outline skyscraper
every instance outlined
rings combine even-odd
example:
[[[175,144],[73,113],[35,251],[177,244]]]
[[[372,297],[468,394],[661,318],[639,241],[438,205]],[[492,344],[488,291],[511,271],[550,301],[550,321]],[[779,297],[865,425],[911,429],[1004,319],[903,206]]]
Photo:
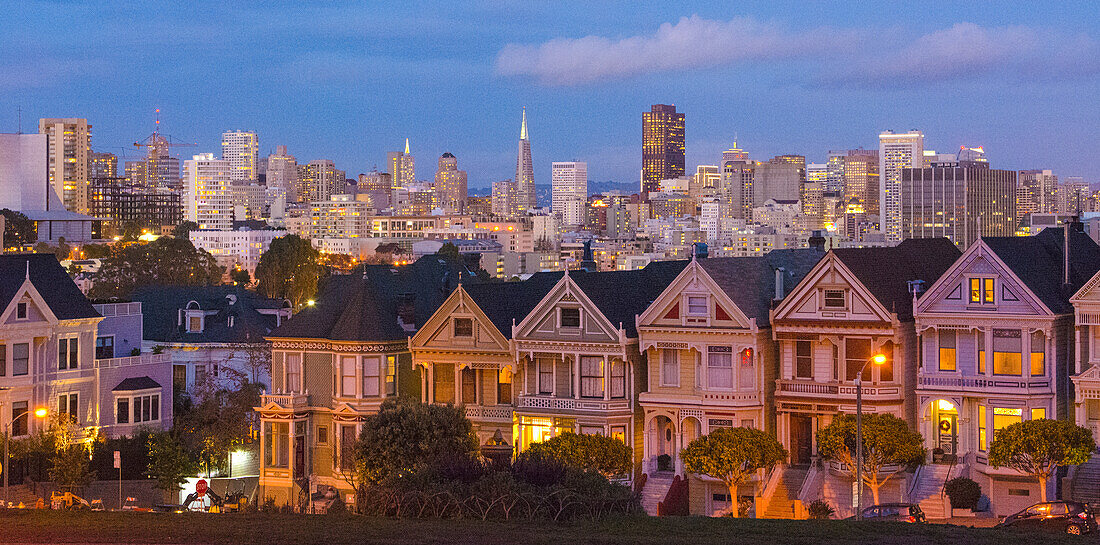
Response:
[[[523,213],[537,207],[537,198],[533,172],[533,167],[530,143],[528,135],[526,112],[524,107],[522,115],[521,131],[518,148],[515,182],[516,205],[518,213]]]
[[[800,191],[801,211],[804,218],[802,228],[807,229],[822,229],[824,221],[824,193],[827,180],[828,170],[826,164],[811,163],[806,165],[805,176],[805,181]]]
[[[332,195],[341,194],[346,184],[345,172],[336,169],[332,160],[315,160],[298,167],[298,181],[297,196],[299,202],[327,201]]]
[[[231,170],[229,161],[215,158],[213,153],[195,154],[192,159],[184,161],[183,214],[184,219],[198,224],[200,229],[209,229],[226,230],[232,228],[233,214],[233,200]]]
[[[258,181],[258,138],[254,131],[225,131],[222,136],[222,159],[229,161],[233,183],[240,184],[254,183]]]
[[[847,151],[845,155],[840,156],[841,163],[843,200],[845,206],[856,204],[861,212],[870,215],[876,216],[880,215],[880,193],[879,189],[880,179],[880,166],[878,150],[853,149]]]
[[[457,159],[453,154],[446,152],[439,159],[437,171],[435,175],[435,193],[439,206],[451,213],[464,213],[467,197],[467,172],[457,169]]]
[[[641,189],[643,199],[647,199],[650,192],[658,191],[660,180],[677,178],[685,175],[685,117],[683,113],[677,113],[674,105],[655,104],[651,106],[651,111],[642,113],[643,128],[642,167]]]
[[[1018,183],[1016,196],[1017,204],[1017,213],[1020,218],[1032,213],[1053,213],[1057,207],[1056,197],[1058,185],[1058,176],[1053,174],[1051,170],[1023,170],[1018,172]]]
[[[409,139],[406,140],[404,152],[391,152],[387,153],[387,163],[391,177],[392,182],[395,187],[401,187],[416,182],[415,173],[415,159],[410,153]]]
[[[148,154],[142,169],[143,177],[140,184],[146,187],[160,187],[178,189],[181,183],[180,159],[170,155],[170,144],[167,137],[154,133],[151,138],[148,145]]]
[[[722,162],[723,164],[728,161],[733,161],[748,162],[748,156],[747,152],[740,148],[735,140],[731,149],[722,152]]]
[[[902,241],[902,217],[901,207],[902,201],[901,168],[922,168],[924,164],[924,135],[919,131],[913,130],[904,134],[896,134],[890,130],[880,134],[879,158],[880,184],[880,223],[887,243],[896,243]]]
[[[268,156],[267,161],[266,181],[267,191],[267,200],[269,207],[282,197],[282,203],[291,202],[297,202],[298,171],[296,158],[288,154],[286,145],[278,145],[274,154]]]
[[[552,211],[561,217],[561,224],[565,226],[576,227],[585,225],[585,217],[587,197],[587,162],[552,162]]]
[[[902,238],[946,237],[964,250],[981,236],[1012,236],[1017,228],[1015,195],[1017,172],[991,169],[986,161],[949,161],[932,163],[930,167],[904,168],[899,172],[902,198]]]
[[[116,155],[111,153],[91,153],[89,156],[89,169],[88,176],[89,180],[108,178],[116,178],[118,174],[118,159]]]
[[[517,214],[517,196],[516,185],[511,179],[492,183],[491,202],[491,210],[494,215],[502,217],[511,217]]]
[[[39,133],[47,135],[47,168],[49,183],[68,210],[84,214],[88,213],[89,180],[88,176],[91,132],[86,118],[44,118],[39,120]]]

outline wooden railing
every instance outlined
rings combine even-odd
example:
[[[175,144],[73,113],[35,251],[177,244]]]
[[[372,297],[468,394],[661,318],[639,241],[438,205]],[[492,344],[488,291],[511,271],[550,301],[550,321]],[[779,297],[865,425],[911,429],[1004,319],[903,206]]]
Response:
[[[121,357],[95,360],[95,366],[99,368],[104,368],[121,367],[137,365],[169,363],[172,355],[165,353],[160,354],[147,354],[136,356]]]

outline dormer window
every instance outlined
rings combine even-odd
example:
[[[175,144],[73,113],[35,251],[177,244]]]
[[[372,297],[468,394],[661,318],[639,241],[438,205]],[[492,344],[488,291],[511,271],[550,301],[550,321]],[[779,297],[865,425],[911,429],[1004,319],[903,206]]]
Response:
[[[201,333],[203,329],[203,320],[201,315],[192,315],[188,317],[188,321],[187,323],[188,327],[187,331],[190,333]]]
[[[839,289],[825,289],[823,292],[823,307],[827,309],[842,309],[846,308],[846,303],[845,290]]]
[[[473,322],[471,318],[454,318],[454,337],[473,337]]]
[[[28,318],[28,304],[25,302],[18,302],[16,310],[16,319],[20,320],[24,320]]]
[[[703,296],[689,296],[687,299],[687,303],[688,315],[695,316],[706,316],[708,308],[707,305],[707,298]]]
[[[560,308],[560,325],[564,328],[580,328],[580,308]]]
[[[969,279],[970,287],[969,303],[974,304],[987,304],[991,305],[995,304],[995,278],[976,278]]]

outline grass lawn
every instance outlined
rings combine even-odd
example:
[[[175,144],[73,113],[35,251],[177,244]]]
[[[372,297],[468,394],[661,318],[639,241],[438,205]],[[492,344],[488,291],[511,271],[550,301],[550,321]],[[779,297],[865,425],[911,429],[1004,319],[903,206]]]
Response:
[[[565,524],[391,519],[349,516],[314,516],[271,514],[185,514],[0,510],[0,543],[182,543],[282,545],[307,544],[431,544],[476,543],[480,545],[511,544],[669,544],[684,543],[694,545],[719,544],[872,544],[1001,545],[1025,542],[1049,544],[1095,542],[1098,538],[1054,535],[1028,536],[1002,530],[970,528],[946,525],[829,521],[741,520],[693,517],[623,518],[598,523],[582,522]]]

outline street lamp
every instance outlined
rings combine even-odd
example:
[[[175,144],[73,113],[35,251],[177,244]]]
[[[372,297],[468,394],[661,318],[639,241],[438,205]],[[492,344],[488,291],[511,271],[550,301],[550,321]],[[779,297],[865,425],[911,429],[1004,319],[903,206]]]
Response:
[[[8,474],[10,470],[9,445],[10,439],[10,427],[22,417],[27,417],[29,422],[29,418],[30,412],[24,412],[5,423],[4,430],[4,464],[0,469],[3,474],[3,507],[8,507],[9,493],[8,485],[9,481]],[[47,414],[47,409],[40,407],[34,411],[34,415],[39,418],[44,418]],[[1,411],[4,404],[0,404]]]
[[[855,378],[856,392],[856,476],[857,483],[856,504],[856,520],[862,520],[862,508],[863,486],[862,472],[863,456],[862,417],[862,375],[869,364],[873,363],[879,365],[885,363],[887,357],[883,354],[877,354],[866,361]]]

